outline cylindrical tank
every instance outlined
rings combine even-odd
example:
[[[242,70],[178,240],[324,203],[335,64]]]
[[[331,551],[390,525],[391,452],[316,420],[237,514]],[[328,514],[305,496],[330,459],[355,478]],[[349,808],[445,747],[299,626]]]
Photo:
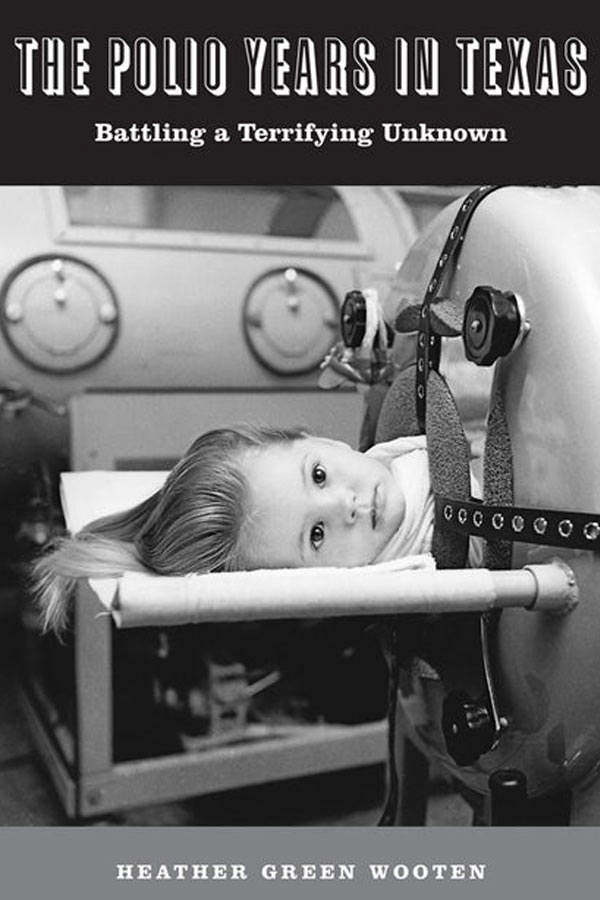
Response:
[[[530,330],[524,342],[495,364],[494,378],[504,403],[512,447],[515,505],[594,513],[600,523],[600,480],[598,414],[600,407],[600,377],[597,365],[600,330],[600,189],[593,187],[505,187],[494,192],[479,205],[468,227],[455,275],[442,292],[463,305],[479,284],[516,293],[522,300]],[[412,737],[431,759],[439,761],[468,788],[487,797],[489,775],[499,769],[519,769],[526,777],[529,796],[538,797],[563,786],[581,792],[594,781],[600,769],[600,697],[596,673],[600,642],[600,561],[597,553],[583,550],[571,551],[514,543],[512,566],[562,556],[575,572],[581,600],[572,612],[561,615],[504,610],[492,634],[491,653],[493,678],[502,714],[509,721],[496,749],[480,757],[474,765],[458,766],[447,752],[441,729],[441,701],[453,676],[439,666],[440,681],[414,674],[411,688],[404,691],[404,705]],[[459,206],[453,203],[433,221],[409,252],[400,270],[387,312],[392,322],[398,296],[422,296]],[[481,681],[479,655],[465,654],[465,680]],[[462,363],[469,379],[489,386],[490,370]],[[454,339],[451,353],[456,358],[461,339]]]
[[[69,416],[56,414],[73,396],[88,391],[146,391],[279,392],[286,395],[291,416],[295,392],[308,389],[315,409],[324,398],[318,388],[319,363],[337,337],[338,311],[346,289],[372,283],[387,284],[417,233],[412,214],[397,192],[386,187],[270,186],[10,186],[0,187],[0,503],[4,509],[0,556],[7,553],[8,531],[15,531],[31,481],[31,467],[42,458],[52,471],[69,467]],[[354,404],[358,435],[361,403]],[[29,403],[32,396],[48,403]]]

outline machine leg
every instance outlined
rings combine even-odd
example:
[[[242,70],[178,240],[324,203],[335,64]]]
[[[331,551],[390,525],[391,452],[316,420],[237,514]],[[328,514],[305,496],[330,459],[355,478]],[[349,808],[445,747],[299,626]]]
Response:
[[[570,824],[571,810],[571,791],[566,788],[557,790],[539,798],[527,798],[526,776],[515,768],[495,771],[489,779],[491,802],[491,826],[558,826]]]
[[[112,619],[107,615],[98,615],[101,606],[87,583],[82,580],[78,590],[75,617],[75,678],[77,697],[77,712],[76,735],[77,757],[76,764],[79,794],[87,776],[109,773],[113,765],[113,740],[111,635]],[[84,806],[95,806],[101,799],[93,794],[86,797],[78,796],[78,811]]]
[[[429,789],[429,763],[427,759],[409,738],[404,737],[398,742],[403,744],[403,759],[400,765],[400,786],[398,802],[398,826],[421,826],[426,824],[427,804]]]

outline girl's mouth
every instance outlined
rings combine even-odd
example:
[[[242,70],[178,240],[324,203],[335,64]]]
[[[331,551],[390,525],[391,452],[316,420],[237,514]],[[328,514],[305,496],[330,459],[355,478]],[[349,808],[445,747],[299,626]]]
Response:
[[[373,495],[372,501],[371,512],[371,519],[372,529],[375,530],[377,526],[378,518],[378,486],[376,485]]]

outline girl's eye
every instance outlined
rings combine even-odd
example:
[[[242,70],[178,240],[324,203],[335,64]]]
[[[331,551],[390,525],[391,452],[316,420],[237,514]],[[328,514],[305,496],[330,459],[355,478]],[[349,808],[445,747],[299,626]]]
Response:
[[[325,531],[322,522],[314,525],[311,529],[310,534],[310,542],[311,546],[314,550],[318,550],[323,542],[325,537]]]
[[[324,484],[326,480],[326,472],[324,468],[319,464],[315,464],[312,470],[312,478],[314,483],[318,485]]]

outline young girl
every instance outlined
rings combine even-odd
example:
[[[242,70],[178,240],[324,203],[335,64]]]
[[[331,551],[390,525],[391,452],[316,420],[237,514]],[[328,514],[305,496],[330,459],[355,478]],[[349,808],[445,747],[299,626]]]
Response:
[[[358,566],[430,551],[434,519],[425,437],[402,438],[359,452],[340,442],[311,435],[300,429],[246,428],[213,430],[198,438],[168,476],[160,490],[133,508],[92,522],[74,536],[58,539],[33,565],[33,584],[42,610],[44,627],[60,631],[66,624],[69,600],[77,577],[117,576],[128,570],[149,571],[166,576],[219,571],[320,566]]]

